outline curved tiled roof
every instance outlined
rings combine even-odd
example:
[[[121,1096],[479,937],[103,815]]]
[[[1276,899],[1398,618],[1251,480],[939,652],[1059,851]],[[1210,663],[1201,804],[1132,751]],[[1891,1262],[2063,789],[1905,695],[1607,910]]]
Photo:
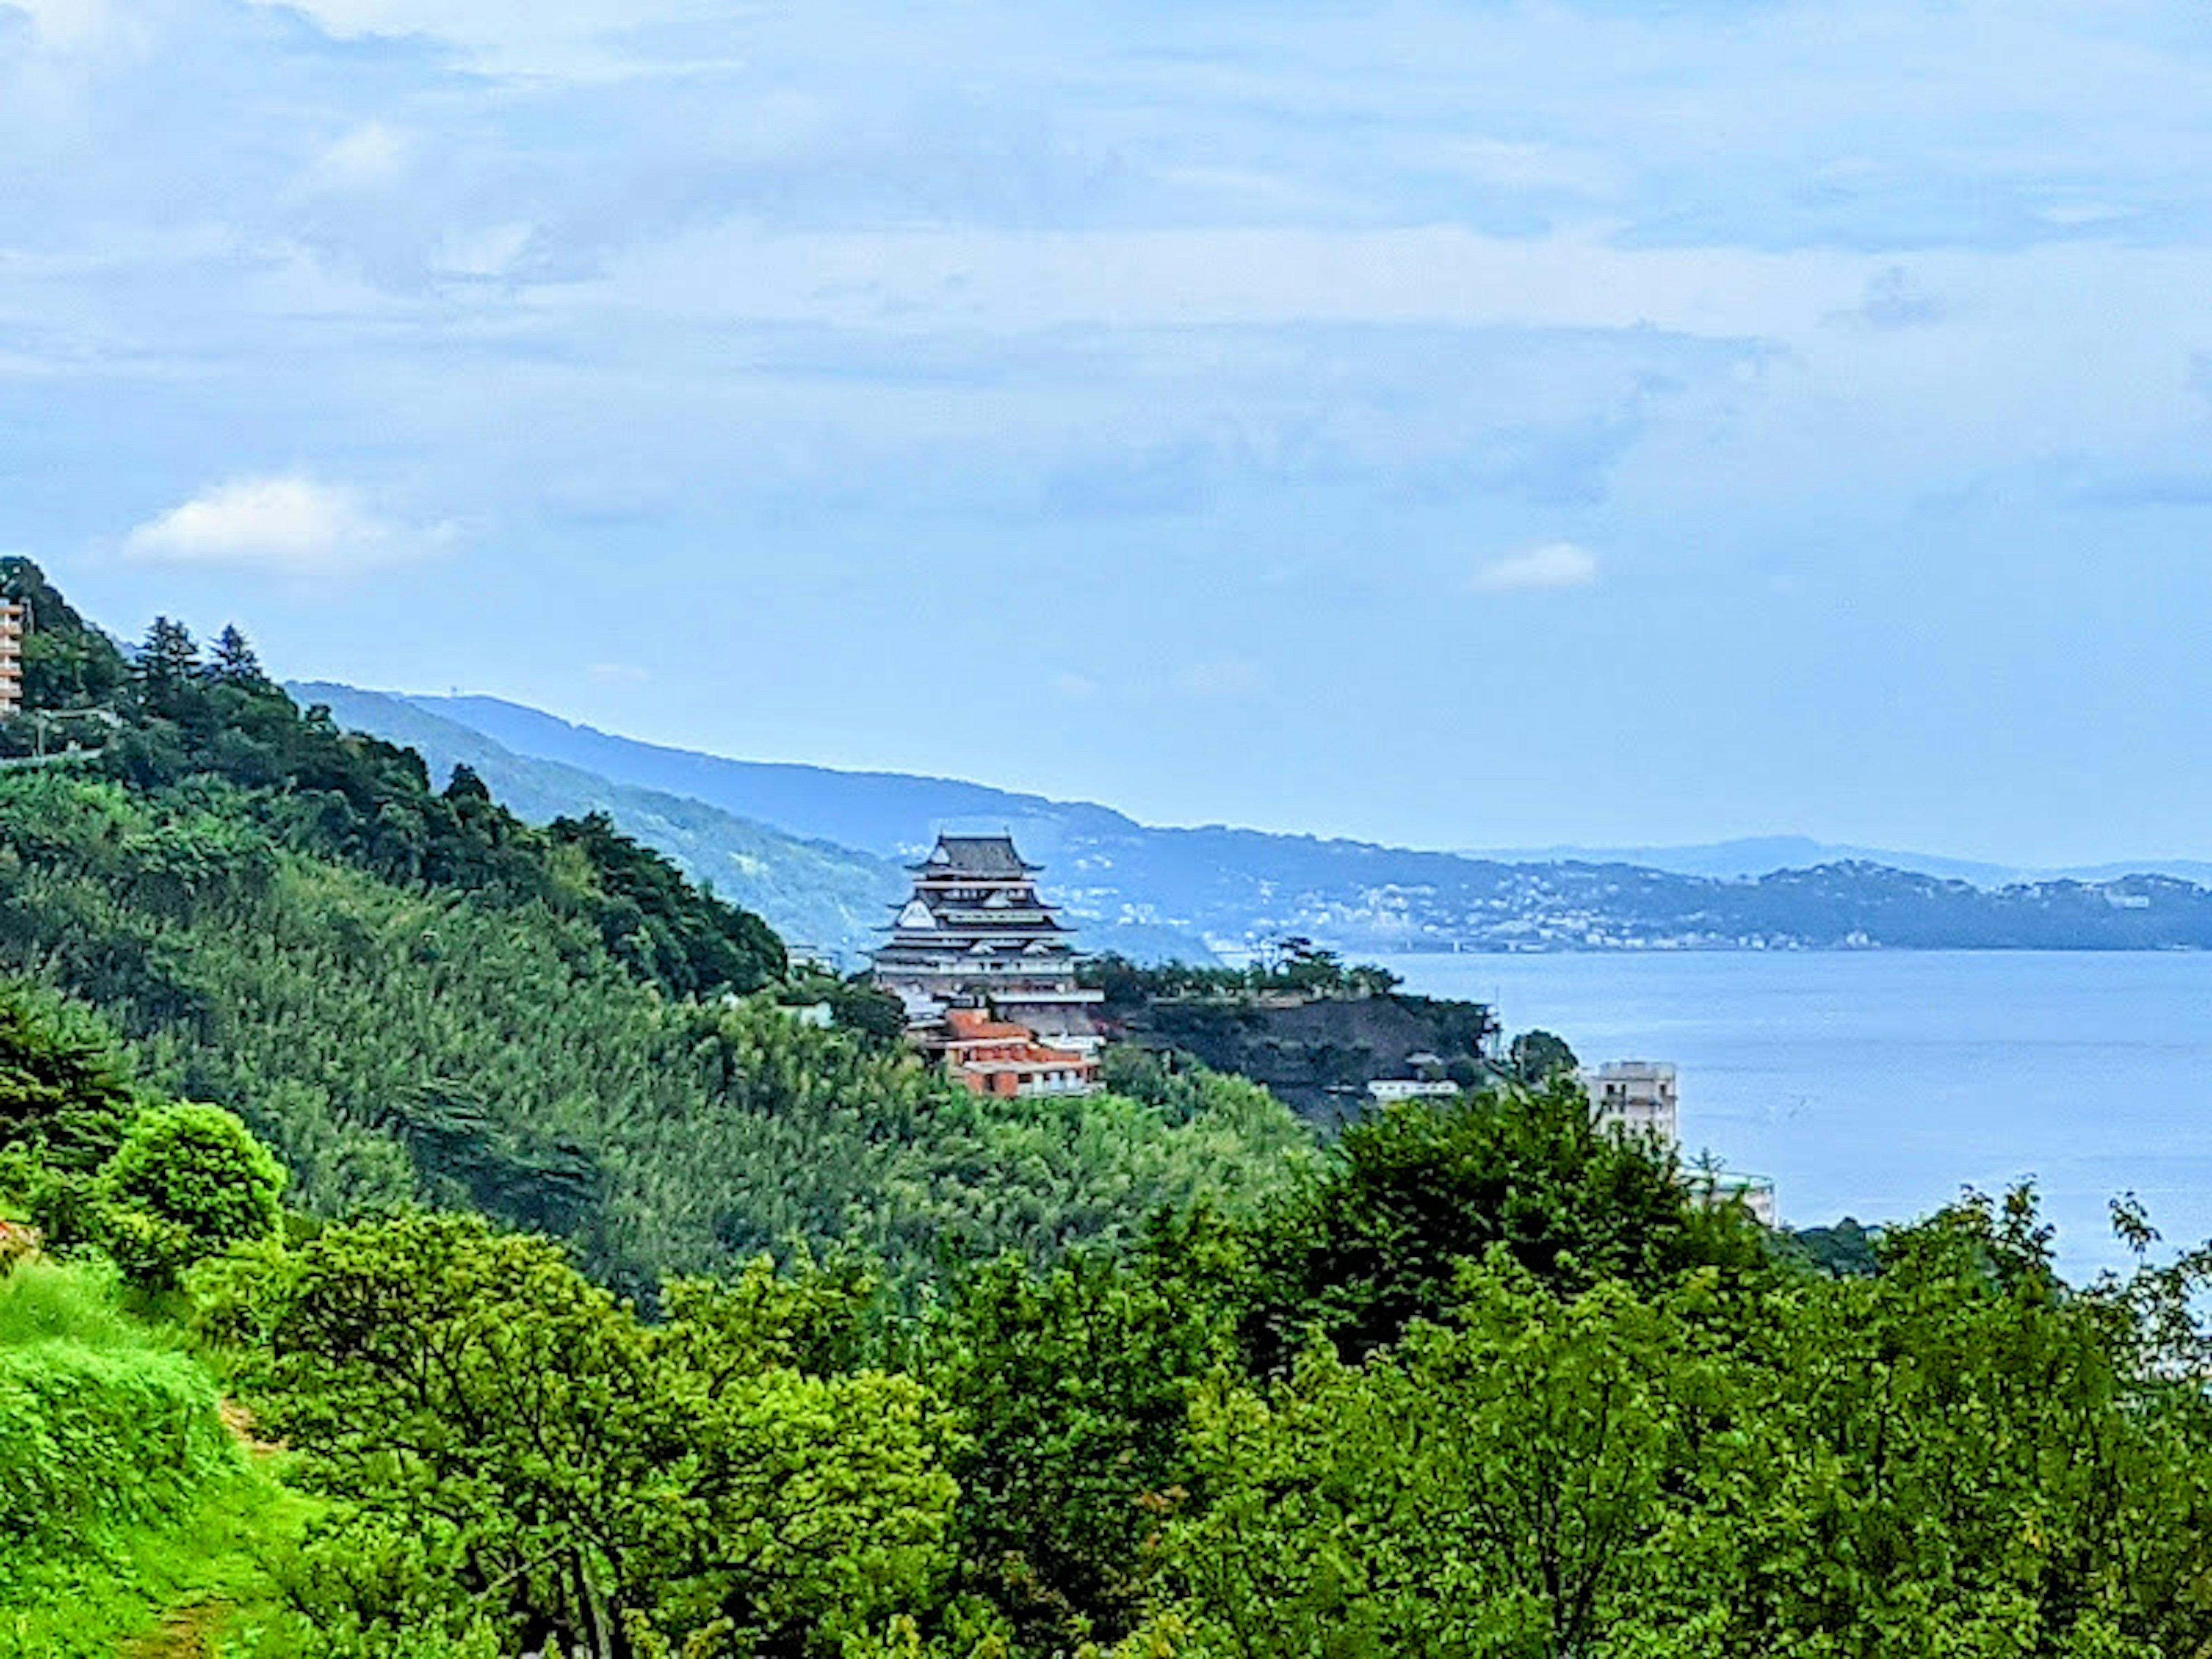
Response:
[[[1032,873],[1042,868],[1024,862],[1010,836],[974,836],[940,835],[932,853],[921,863],[909,867],[916,872],[1004,878]]]

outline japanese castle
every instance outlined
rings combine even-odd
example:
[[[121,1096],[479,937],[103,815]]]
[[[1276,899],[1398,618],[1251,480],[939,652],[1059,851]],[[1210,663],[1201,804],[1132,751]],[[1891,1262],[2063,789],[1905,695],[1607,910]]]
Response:
[[[1072,932],[1036,894],[1038,866],[1024,862],[1010,836],[940,836],[927,858],[909,868],[915,876],[912,895],[897,910],[889,940],[873,957],[873,979],[906,1001],[910,1022],[936,1022],[951,1008],[989,1006],[1002,1018],[1057,1038],[1091,1037],[1097,1030],[1093,1015],[1103,993],[1079,987]]]

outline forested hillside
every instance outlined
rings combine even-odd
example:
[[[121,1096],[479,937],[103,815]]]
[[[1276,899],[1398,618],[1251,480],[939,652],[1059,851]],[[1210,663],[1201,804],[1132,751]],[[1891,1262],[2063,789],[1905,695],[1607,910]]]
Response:
[[[531,823],[603,812],[629,835],[666,855],[692,878],[732,902],[761,914],[792,945],[853,962],[879,941],[878,928],[905,891],[908,878],[897,860],[788,833],[685,795],[622,783],[565,763],[519,755],[483,733],[398,696],[313,681],[288,688],[302,702],[329,706],[340,723],[410,747],[423,757],[434,782],[465,765],[482,777],[501,804]],[[929,821],[921,817],[911,833],[922,834]]]
[[[2027,1189],[1847,1238],[1775,1240],[1736,1205],[1706,1203],[1667,1146],[1599,1130],[1578,1083],[1551,1063],[1364,1115],[1319,1148],[1263,1090],[1156,1056],[1117,1056],[1125,1096],[991,1103],[951,1091],[899,1051],[871,993],[792,969],[773,932],[592,817],[526,825],[465,770],[434,791],[418,757],[295,707],[229,631],[207,653],[167,621],[126,656],[18,564],[0,572],[38,607],[35,720],[1,775],[0,1017],[0,1659],[2197,1659],[2212,1648],[2212,1249],[2160,1266],[2147,1218],[2116,1203],[2135,1273],[2069,1286]],[[792,998],[830,1000],[843,1026],[817,1031],[781,1012]]]
[[[1663,1151],[1600,1134],[1571,1085],[1395,1107],[1350,1127],[1327,1155],[1241,1215],[1196,1206],[1112,1247],[939,1263],[920,1302],[888,1300],[856,1266],[795,1261],[671,1285],[652,1318],[583,1277],[555,1244],[460,1212],[279,1221],[283,1172],[228,1113],[168,1099],[83,1017],[46,994],[0,986],[0,1202],[44,1230],[0,1233],[0,1656],[20,1659],[198,1653],[214,1659],[1709,1659],[1709,1656],[1951,1654],[2039,1659],[2195,1659],[2212,1636],[2212,1445],[2201,1255],[2081,1290],[2061,1283],[2027,1193],[1887,1231],[1842,1278],[1770,1247],[1740,1211],[1699,1208]]]
[[[0,965],[85,998],[135,1040],[158,1085],[235,1108],[293,1169],[295,1202],[325,1216],[388,1211],[413,1198],[469,1207],[571,1238],[595,1276],[643,1294],[666,1272],[711,1270],[766,1248],[854,1246],[911,1268],[941,1251],[1045,1250],[1077,1238],[1126,1234],[1158,1202],[1267,1182],[1304,1133],[1263,1092],[1220,1079],[1187,1121],[1125,1097],[982,1105],[857,1030],[811,1030],[778,1012],[779,1001],[854,996],[836,983],[788,984],[783,946],[761,920],[697,890],[665,860],[591,817],[526,826],[465,769],[434,792],[419,757],[298,708],[230,634],[204,658],[182,628],[162,623],[131,661],[21,565],[40,620],[31,700],[101,747],[70,763],[0,771]]]

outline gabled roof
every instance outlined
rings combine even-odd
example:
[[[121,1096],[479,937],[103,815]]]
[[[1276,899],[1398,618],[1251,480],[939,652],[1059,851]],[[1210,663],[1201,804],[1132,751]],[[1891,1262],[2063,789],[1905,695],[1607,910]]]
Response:
[[[915,872],[933,875],[958,875],[992,878],[1016,877],[1038,872],[1042,866],[1030,865],[1022,859],[1010,836],[970,836],[940,835],[934,848],[921,863],[908,867]]]

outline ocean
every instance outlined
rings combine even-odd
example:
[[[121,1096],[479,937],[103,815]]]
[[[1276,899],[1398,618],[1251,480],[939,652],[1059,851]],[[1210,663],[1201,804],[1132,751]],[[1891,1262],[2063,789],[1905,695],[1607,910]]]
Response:
[[[1510,1034],[1540,1026],[1563,1036],[1585,1063],[1632,1057],[1679,1065],[1685,1152],[1711,1149],[1731,1169],[1772,1176],[1785,1224],[1816,1226],[1850,1215],[1869,1224],[1923,1215],[1971,1186],[1994,1194],[2024,1177],[2034,1180],[2069,1277],[2128,1264],[2109,1227],[2108,1200],[2133,1191],[2171,1246],[2212,1237],[2212,953],[1875,952],[1693,952],[1410,956],[1386,959],[1412,991],[1493,1002]]]

